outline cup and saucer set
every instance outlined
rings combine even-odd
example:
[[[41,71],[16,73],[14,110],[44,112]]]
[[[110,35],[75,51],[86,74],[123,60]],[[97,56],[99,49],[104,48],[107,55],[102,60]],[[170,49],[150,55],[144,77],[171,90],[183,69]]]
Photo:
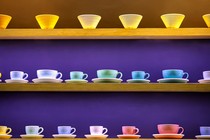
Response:
[[[76,132],[76,128],[69,126],[59,126],[57,127],[58,133],[59,134],[53,134],[52,136],[55,138],[74,138],[77,136],[73,134]]]
[[[203,74],[203,79],[198,80],[199,83],[205,83],[203,84],[207,83],[210,83],[210,71],[204,71]]]
[[[102,126],[90,126],[89,130],[90,128],[90,134],[87,134],[84,136],[88,139],[105,139],[109,136],[105,134],[108,132],[108,129]]]
[[[39,77],[32,80],[34,83],[60,83],[64,80],[60,79],[62,78],[62,73],[57,71],[58,70],[46,69],[39,69],[41,70],[37,70],[37,77]]]
[[[25,80],[28,78],[28,74],[23,72],[24,71],[10,71],[10,79],[6,79],[5,82],[8,83],[28,83],[28,80]]]
[[[122,133],[124,134],[117,135],[118,138],[125,139],[137,139],[141,137],[141,135],[137,135],[138,132],[139,134],[139,129],[134,126],[122,126]]]
[[[89,81],[85,80],[88,78],[88,74],[84,73],[81,71],[71,71],[70,74],[70,79],[65,80],[66,83],[86,83]]]
[[[180,139],[184,137],[183,131],[184,133],[184,128],[179,126],[178,124],[160,124],[158,125],[157,126],[157,127],[159,134],[153,134],[153,137],[157,139]],[[179,130],[181,130],[180,134],[179,132],[178,134]]]
[[[24,134],[20,135],[21,138],[30,139],[39,139],[44,137],[45,136],[40,134],[45,130],[43,129],[45,128],[41,127],[34,125],[35,126],[29,125],[31,126],[25,126],[25,130],[26,134]]]
[[[143,71],[132,71],[131,76],[132,74],[132,79],[128,79],[127,82],[130,83],[148,83],[151,81],[147,79],[150,77],[150,74]]]
[[[123,75],[122,73],[116,70],[110,69],[103,69],[101,70],[97,70],[97,77],[99,78],[95,78],[91,80],[95,83],[120,83],[124,80],[121,79]],[[119,75],[119,78],[116,77]]]
[[[199,135],[194,136],[198,139],[210,139],[210,126],[201,126],[200,129],[200,135]]]
[[[188,80],[189,75],[188,73],[183,71],[184,70],[176,69],[166,69],[168,70],[163,70],[162,72],[163,78],[161,79],[156,80],[160,83],[186,83],[190,80]],[[186,76],[184,79],[183,77],[186,75]]]
[[[12,129],[6,126],[0,126],[0,139],[9,139],[13,136],[12,135],[8,135],[12,132]]]

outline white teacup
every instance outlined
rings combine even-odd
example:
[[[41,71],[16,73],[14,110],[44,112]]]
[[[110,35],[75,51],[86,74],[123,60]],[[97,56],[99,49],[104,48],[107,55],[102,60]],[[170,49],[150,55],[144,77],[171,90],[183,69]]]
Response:
[[[108,131],[108,129],[103,127],[104,126],[90,126],[90,134],[93,135],[103,135],[107,133]]]
[[[81,24],[84,30],[85,29],[95,29],[96,28],[98,24],[101,19],[101,16],[93,14],[82,14],[84,15],[80,15],[79,14],[78,19]]]
[[[203,78],[206,80],[210,80],[210,71],[203,71]]]
[[[23,80],[24,78],[24,80],[28,78],[28,74],[23,72],[24,71],[10,71],[10,78],[13,80]]]
[[[62,73],[57,71],[58,70],[44,69],[39,69],[41,70],[37,70],[37,75],[38,79],[61,79],[62,77]],[[59,77],[57,76],[60,75]]]
[[[26,135],[37,135],[41,134],[44,130],[44,128],[43,127],[35,126],[25,126]]]
[[[125,29],[136,29],[140,23],[143,17],[142,15],[136,14],[122,14],[124,15],[120,15],[119,18]]]

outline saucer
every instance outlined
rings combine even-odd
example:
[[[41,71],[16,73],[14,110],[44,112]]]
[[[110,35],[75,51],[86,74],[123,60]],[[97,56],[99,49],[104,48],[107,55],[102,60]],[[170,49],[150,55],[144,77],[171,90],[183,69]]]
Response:
[[[126,139],[137,139],[141,137],[141,135],[129,135],[125,134],[121,134],[116,136],[119,138]]]
[[[2,81],[0,78],[0,83]]]
[[[154,137],[158,139],[179,139],[183,138],[184,134],[153,134]]]
[[[76,136],[77,135],[69,134],[53,134],[53,137],[56,138],[75,138]]]
[[[27,134],[29,135],[24,134],[19,136],[22,138],[36,139],[43,138],[44,136],[45,135],[33,134]]]
[[[87,83],[88,81],[84,79],[68,79],[64,81],[67,83]]]
[[[104,139],[108,137],[108,135],[102,135],[104,134],[98,135],[92,135],[88,134],[84,136],[89,139]]]
[[[34,83],[60,83],[64,80],[60,79],[56,79],[44,78],[40,79],[37,78],[32,80]]]
[[[22,79],[14,79],[16,80],[12,79],[6,79],[5,82],[8,83],[28,83],[28,80]]]
[[[210,135],[196,135],[195,137],[198,139],[210,139]]]
[[[197,81],[200,83],[204,83],[202,84],[210,83],[210,79],[201,79]]]
[[[12,137],[12,135],[4,134],[0,134],[0,139],[8,139]]]
[[[128,79],[127,82],[130,83],[149,83],[151,81],[147,79]]]
[[[95,83],[120,83],[124,80],[117,78],[95,78],[91,80]]]
[[[156,80],[160,83],[186,83],[190,80],[187,79],[179,78],[165,78],[161,79]]]

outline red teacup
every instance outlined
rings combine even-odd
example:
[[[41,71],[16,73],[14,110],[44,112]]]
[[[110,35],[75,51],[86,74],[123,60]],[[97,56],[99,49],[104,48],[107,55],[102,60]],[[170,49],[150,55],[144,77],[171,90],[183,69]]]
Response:
[[[122,133],[125,135],[134,135],[138,133],[139,131],[139,129],[134,126],[122,126]]]
[[[181,132],[179,134],[182,134],[184,132],[184,128],[179,126],[178,124],[161,124],[157,125],[158,128],[158,132],[161,134],[178,134],[178,131],[181,129]]]

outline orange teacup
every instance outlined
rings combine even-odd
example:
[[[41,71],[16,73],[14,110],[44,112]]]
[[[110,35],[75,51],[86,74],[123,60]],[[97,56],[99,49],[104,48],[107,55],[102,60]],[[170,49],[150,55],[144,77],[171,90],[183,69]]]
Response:
[[[181,132],[179,134],[181,134],[184,132],[184,128],[179,126],[178,124],[159,124],[158,126],[157,124],[158,132],[161,134],[178,134],[179,131],[181,128]]]
[[[139,131],[139,129],[134,126],[122,126],[122,131],[123,135],[134,135],[138,133]]]

